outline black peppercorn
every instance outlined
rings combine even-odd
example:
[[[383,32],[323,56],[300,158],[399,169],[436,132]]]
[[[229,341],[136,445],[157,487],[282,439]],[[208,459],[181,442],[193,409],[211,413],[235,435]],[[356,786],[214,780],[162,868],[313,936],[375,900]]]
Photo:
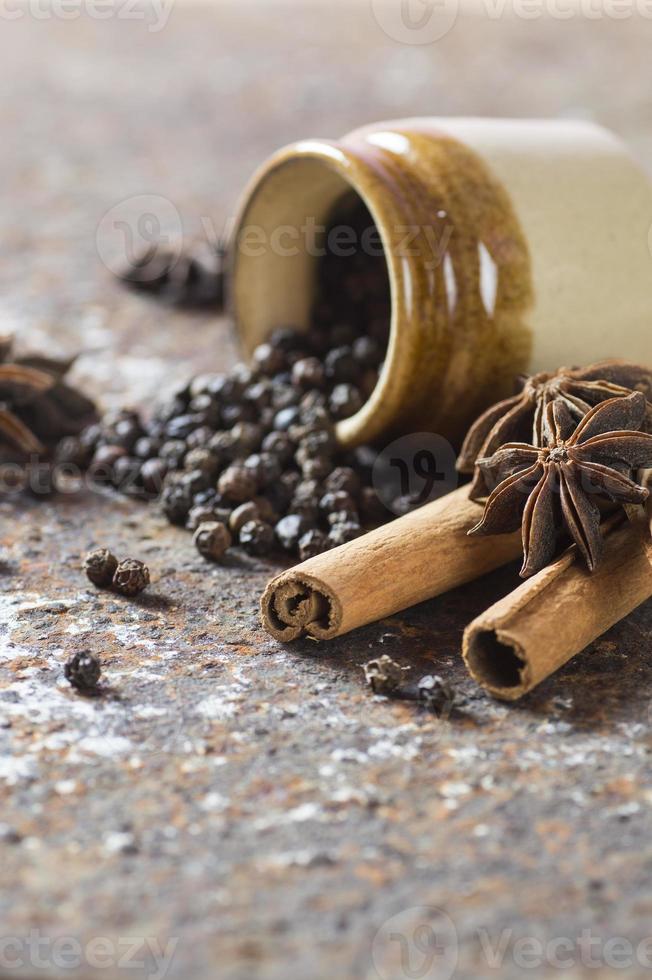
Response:
[[[287,431],[300,420],[300,412],[298,406],[289,406],[279,410],[274,417],[273,425],[275,430],[283,432]]]
[[[262,442],[261,448],[264,452],[271,453],[277,457],[282,463],[286,463],[292,458],[294,451],[294,443],[285,432],[273,431],[266,435]]]
[[[335,382],[349,382],[354,381],[358,378],[360,371],[360,367],[353,355],[351,347],[347,346],[333,348],[326,356],[324,362],[324,369],[328,378]]]
[[[359,336],[354,342],[352,346],[352,352],[353,356],[358,363],[364,367],[377,367],[380,363],[383,357],[383,350],[377,340],[369,336]]]
[[[291,511],[313,520],[317,518],[319,500],[321,492],[321,487],[318,481],[314,479],[306,479],[297,484],[291,502]]]
[[[87,651],[80,651],[73,654],[66,662],[64,666],[64,675],[71,685],[81,691],[92,691],[96,689],[101,675],[101,667],[98,659],[91,653]]]
[[[239,534],[239,543],[245,550],[249,554],[253,556],[263,556],[268,555],[274,544],[274,529],[268,523],[258,520],[253,520],[245,523],[241,528]]]
[[[214,433],[214,429],[207,425],[202,425],[190,432],[186,439],[186,444],[189,450],[197,448],[205,448],[212,437]]]
[[[304,480],[322,480],[331,470],[333,465],[331,457],[321,455],[306,459],[301,467],[301,473]]]
[[[176,525],[184,525],[186,521],[192,502],[192,495],[188,487],[176,482],[171,482],[169,476],[167,476],[160,497],[161,507],[169,522]]]
[[[321,387],[324,382],[324,367],[319,359],[315,357],[306,357],[299,360],[293,365],[291,374],[292,382],[296,387],[307,389],[313,389]]]
[[[350,384],[340,383],[334,387],[330,395],[329,402],[329,408],[334,418],[339,419],[347,418],[359,411],[362,407],[364,403],[362,396],[358,388]]]
[[[207,443],[205,448],[213,454],[221,465],[230,462],[235,456],[237,449],[237,435],[232,431],[217,431]]]
[[[227,528],[223,523],[216,521],[209,521],[198,524],[193,536],[193,543],[201,555],[209,560],[216,561],[222,558],[227,549],[231,546],[232,541],[231,536]]]
[[[197,447],[190,450],[186,455],[183,462],[186,470],[198,470],[205,473],[211,477],[215,477],[219,468],[219,461],[217,457],[210,449]]]
[[[361,482],[360,477],[356,471],[351,467],[345,466],[338,466],[324,479],[324,487],[327,492],[334,492],[343,491],[349,494],[353,499],[357,499],[361,489]]]
[[[169,439],[162,444],[159,451],[159,457],[172,466],[177,467],[180,465],[187,451],[187,446],[185,440],[175,439]]]
[[[282,518],[275,525],[274,532],[279,543],[286,551],[291,551],[295,550],[301,537],[310,529],[310,523],[308,518],[301,514],[295,513],[291,513]]]
[[[235,503],[245,502],[253,497],[256,493],[258,486],[257,480],[254,474],[242,464],[233,463],[222,473],[218,481],[218,492]]]
[[[88,579],[94,584],[99,587],[109,587],[112,582],[115,571],[118,565],[118,560],[108,549],[104,548],[89,552],[86,556],[83,563],[83,568]]]
[[[113,589],[124,596],[132,597],[142,592],[150,584],[150,575],[149,570],[144,563],[136,559],[127,558],[119,563],[114,574],[113,581]]]
[[[279,461],[272,453],[262,452],[261,453],[253,454],[245,459],[244,465],[252,474],[256,480],[258,488],[263,488],[277,480],[281,474],[281,465]]]
[[[387,520],[388,512],[385,506],[378,496],[374,488],[370,487],[363,487],[360,493],[360,509],[362,518],[367,525],[375,526],[381,524]]]
[[[251,453],[257,450],[262,440],[264,433],[262,428],[259,424],[252,422],[238,422],[233,428],[232,433],[234,440],[234,446],[238,453],[244,455]]]
[[[254,350],[252,356],[252,361],[255,367],[259,369],[265,375],[272,376],[280,372],[284,369],[286,362],[282,348],[270,343],[264,343],[257,346]]]
[[[303,561],[316,556],[322,553],[331,547],[328,535],[317,529],[311,529],[301,536],[298,542],[298,551],[300,560]]]
[[[115,463],[122,457],[127,455],[126,451],[123,447],[116,445],[104,445],[98,447],[95,452],[89,467],[89,473],[97,483],[110,483],[113,479]]]
[[[363,532],[359,524],[349,521],[350,522],[336,524],[332,526],[328,536],[331,547],[335,547],[353,540],[363,534]]]

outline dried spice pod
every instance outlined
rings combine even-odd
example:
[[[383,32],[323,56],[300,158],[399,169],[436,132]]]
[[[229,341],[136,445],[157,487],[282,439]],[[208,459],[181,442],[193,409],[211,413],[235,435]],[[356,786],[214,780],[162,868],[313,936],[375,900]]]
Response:
[[[64,437],[77,435],[96,418],[95,406],[91,400],[65,383],[64,378],[75,359],[58,360],[38,355],[18,357],[12,357],[13,344],[11,338],[0,338],[0,455],[5,456],[11,455],[21,459],[34,455],[49,456]]]
[[[108,549],[103,548],[89,552],[86,556],[83,563],[83,569],[88,579],[97,586],[103,588],[109,588],[112,584],[114,575],[118,566],[118,560]]]
[[[73,654],[66,662],[64,666],[64,675],[71,685],[81,691],[95,691],[101,675],[101,666],[99,660],[91,653],[87,651],[80,651]]]
[[[652,435],[640,431],[645,421],[647,405],[644,395],[637,392],[624,397],[613,398],[596,406],[577,424],[564,399],[555,400],[547,405],[543,425],[544,447],[510,442],[492,456],[478,463],[487,482],[496,486],[487,501],[481,521],[469,531],[469,535],[513,533],[521,525],[524,557],[521,575],[527,578],[544,568],[554,558],[560,533],[564,531],[575,543],[589,570],[596,568],[601,552],[602,540],[600,532],[601,512],[598,499],[624,504],[641,504],[647,500],[650,492],[630,479],[631,471],[652,466]]]
[[[609,359],[582,369],[561,368],[555,373],[542,373],[523,379],[521,392],[496,404],[483,413],[470,428],[462,447],[458,460],[458,470],[463,473],[472,473],[479,459],[489,457],[503,445],[512,442],[526,442],[538,447],[545,444],[543,431],[546,408],[552,401],[561,400],[577,423],[599,402],[616,397],[626,397],[633,391],[641,391],[649,400],[652,392],[652,371],[644,366]],[[472,500],[487,495],[488,491],[481,468],[475,470],[471,491]],[[648,425],[652,420],[652,405],[647,406]]]
[[[132,597],[142,592],[150,584],[150,575],[148,567],[140,560],[128,558],[119,563],[113,576],[113,589],[124,596]]]
[[[219,242],[214,246],[198,241],[186,249],[181,245],[174,247],[151,244],[118,272],[118,278],[131,288],[154,295],[178,307],[205,307],[221,309],[224,301],[224,270],[226,247],[225,242]]]

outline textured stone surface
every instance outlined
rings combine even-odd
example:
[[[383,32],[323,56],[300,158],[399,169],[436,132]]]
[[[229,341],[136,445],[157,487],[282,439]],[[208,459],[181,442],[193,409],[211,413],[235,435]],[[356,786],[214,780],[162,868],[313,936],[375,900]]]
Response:
[[[0,503],[0,936],[21,938],[36,927],[51,974],[65,973],[52,944],[60,937],[77,938],[87,959],[97,936],[114,943],[103,977],[117,975],[117,959],[149,941],[150,957],[137,975],[155,975],[153,951],[175,948],[167,976],[183,978],[444,977],[454,946],[451,925],[434,918],[443,952],[428,971],[412,946],[411,974],[396,964],[397,932],[412,941],[426,905],[445,910],[459,934],[459,977],[489,976],[488,950],[506,944],[501,976],[557,974],[550,966],[523,971],[515,941],[571,937],[571,976],[585,975],[577,940],[594,938],[592,976],[614,976],[610,936],[636,943],[652,931],[650,729],[652,604],[645,605],[522,703],[506,707],[483,696],[466,676],[457,653],[464,624],[515,581],[510,570],[331,644],[280,647],[259,631],[256,599],[274,566],[233,557],[225,568],[208,566],[191,550],[190,537],[136,504],[90,493],[82,497]],[[3,23],[0,41],[1,180],[0,330],[16,330],[22,343],[85,351],[76,374],[108,404],[136,403],[208,363],[227,365],[237,354],[225,321],[169,311],[120,290],[103,267],[93,244],[104,212],[134,195],[157,194],[173,200],[192,234],[209,218],[220,231],[236,193],[255,165],[277,145],[301,135],[335,135],[372,118],[422,113],[583,114],[615,126],[652,164],[650,21],[523,21],[462,15],[449,35],[431,47],[400,45],[381,33],[366,5],[264,5],[176,6],[160,34],[129,20],[46,21],[28,17]],[[418,675],[436,671],[456,685],[465,701],[449,722],[369,693],[360,665],[386,652]],[[78,570],[85,549],[105,545],[148,562],[153,584],[143,596],[130,601],[93,589]],[[105,691],[101,699],[80,697],[62,679],[63,662],[72,650],[86,647],[103,658]],[[43,976],[25,945],[3,950],[0,975]],[[8,969],[19,956],[25,970]]]

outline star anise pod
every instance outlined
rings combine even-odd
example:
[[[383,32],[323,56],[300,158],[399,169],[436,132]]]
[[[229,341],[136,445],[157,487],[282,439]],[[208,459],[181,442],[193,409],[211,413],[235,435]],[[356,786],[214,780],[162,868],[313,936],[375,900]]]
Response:
[[[126,285],[133,289],[156,296],[173,305],[183,308],[207,308],[222,309],[224,301],[224,271],[227,246],[222,240],[215,245],[202,242],[193,243],[187,248],[176,248],[153,243],[124,266],[118,273],[118,278]]]
[[[580,369],[561,368],[555,373],[540,373],[525,379],[520,393],[493,406],[477,419],[468,432],[458,459],[458,470],[463,473],[472,473],[477,459],[489,457],[502,445],[509,442],[525,441],[537,446],[544,446],[543,430],[546,408],[552,401],[561,400],[577,423],[594,406],[610,398],[627,396],[636,389],[649,397],[652,390],[652,371],[640,365],[608,360]],[[481,469],[477,469],[470,490],[471,500],[487,495],[488,491]],[[648,406],[648,417],[652,421],[652,406]]]
[[[622,504],[640,504],[646,500],[649,492],[629,478],[633,470],[652,466],[652,435],[640,431],[646,416],[647,402],[639,392],[603,402],[589,411],[578,424],[565,401],[557,400],[546,405],[542,431],[544,447],[510,442],[489,458],[477,462],[486,478],[496,486],[486,503],[482,521],[468,534],[492,534],[513,532],[522,527],[524,560],[520,575],[528,577],[547,565],[554,556],[560,532],[564,531],[572,538],[589,569],[593,570],[600,556],[602,540],[600,532],[601,511],[596,498]]]
[[[46,456],[63,436],[77,434],[96,417],[95,407],[89,399],[65,383],[63,379],[73,361],[38,356],[12,357],[12,342],[10,338],[0,338],[0,455],[4,456],[17,454],[19,458],[33,455]]]

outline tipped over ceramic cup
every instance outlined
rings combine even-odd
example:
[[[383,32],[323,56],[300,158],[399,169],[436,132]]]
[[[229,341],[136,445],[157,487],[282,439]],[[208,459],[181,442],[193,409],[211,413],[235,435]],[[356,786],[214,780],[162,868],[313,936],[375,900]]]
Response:
[[[316,299],[321,252],[316,229],[325,229],[344,200],[358,200],[364,204],[380,237],[391,295],[391,322],[386,354],[377,383],[359,411],[337,423],[338,440],[346,447],[416,431],[434,431],[458,444],[471,421],[490,403],[513,393],[518,374],[616,357],[652,362],[652,185],[624,145],[608,131],[588,123],[568,121],[422,118],[379,123],[358,129],[337,141],[314,139],[297,142],[277,152],[254,176],[243,196],[232,240],[230,302],[243,345],[248,353],[276,328],[289,326],[308,331]]]

